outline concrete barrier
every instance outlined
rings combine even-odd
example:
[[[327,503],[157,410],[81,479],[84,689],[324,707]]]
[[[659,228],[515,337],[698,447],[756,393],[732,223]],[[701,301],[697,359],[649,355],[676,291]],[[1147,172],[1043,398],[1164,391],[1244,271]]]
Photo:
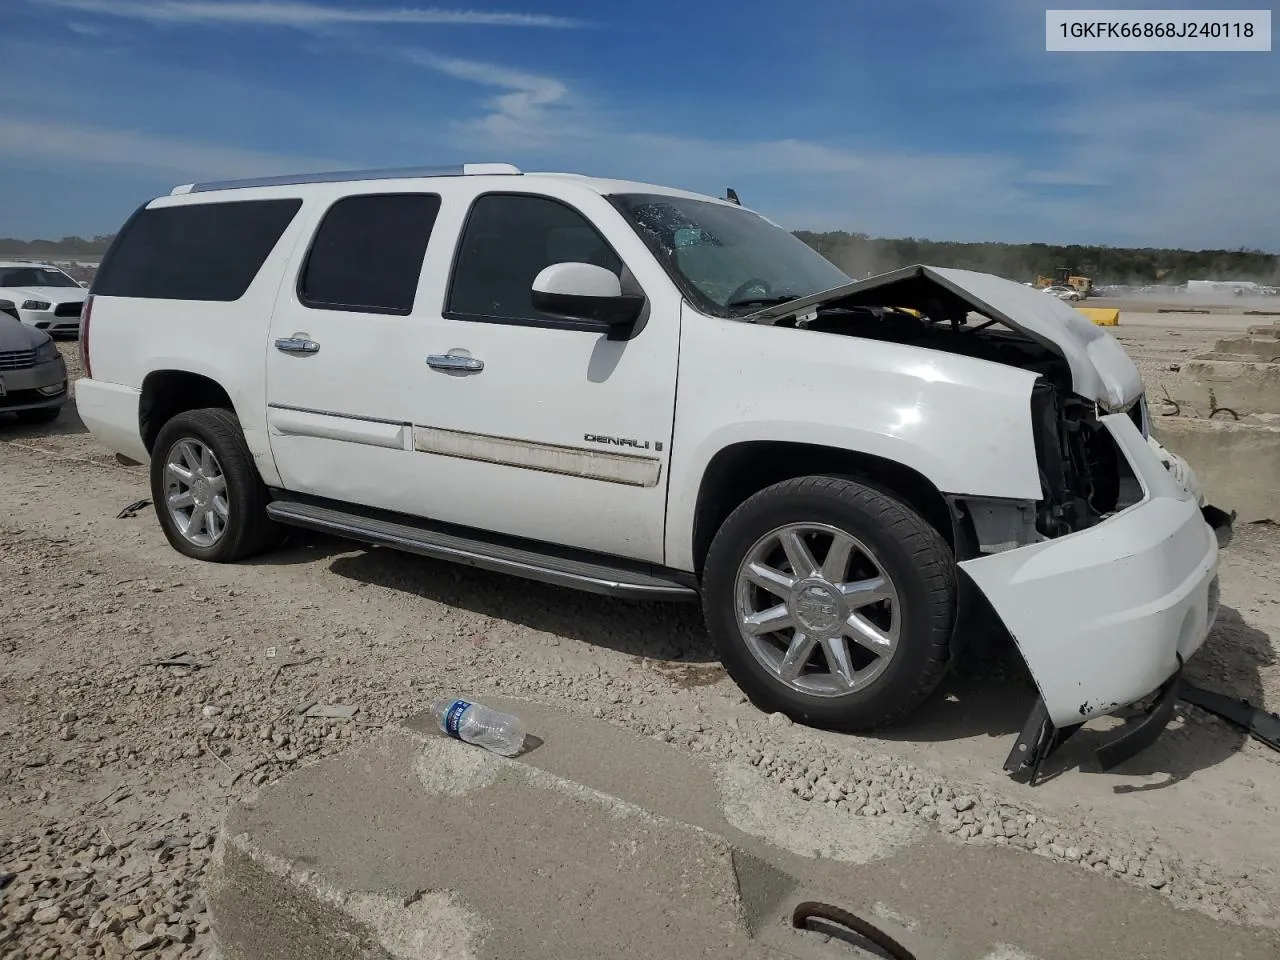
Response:
[[[1183,457],[1196,472],[1211,503],[1224,509],[1237,511],[1241,522],[1265,520],[1280,522],[1280,424],[1235,422],[1229,419],[1201,419],[1186,417],[1154,417],[1152,425],[1155,436],[1172,451]]]
[[[1280,364],[1257,363],[1217,360],[1192,360],[1183,363],[1177,379],[1166,383],[1166,388],[1181,408],[1181,414],[1209,418],[1217,409],[1230,411],[1240,418],[1256,414],[1280,414]]]
[[[1124,956],[1221,956],[1265,960],[1280,956],[1280,935],[1217,923],[1205,915],[1178,909],[1149,891],[1005,846],[964,844],[912,815],[856,816],[846,800],[805,802],[746,763],[707,764],[689,753],[615,727],[533,704],[495,701],[494,705],[520,714],[538,742],[520,759],[508,760],[440,736],[426,717],[384,731],[372,742],[298,771],[233,809],[224,822],[205,881],[215,945],[221,960],[652,960],[659,958],[733,957],[742,960],[843,960],[863,953],[836,926],[817,932],[794,929],[789,919],[798,902],[821,900],[868,919],[918,957],[933,960],[989,960],[996,957],[1086,960]]]
[[[1074,308],[1083,314],[1098,326],[1117,326],[1120,322],[1120,310],[1115,308],[1079,307]]]
[[[1198,359],[1235,359],[1254,362],[1280,362],[1280,340],[1272,337],[1260,336],[1246,336],[1247,337],[1221,339],[1217,341],[1212,351],[1204,355]]]

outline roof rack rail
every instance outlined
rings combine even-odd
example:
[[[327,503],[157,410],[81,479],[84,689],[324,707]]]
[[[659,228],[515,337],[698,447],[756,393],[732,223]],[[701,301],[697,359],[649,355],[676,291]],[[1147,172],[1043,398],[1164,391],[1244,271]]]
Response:
[[[449,166],[392,168],[305,173],[183,184],[172,189],[170,196],[222,190],[315,183],[325,183],[370,180],[483,175],[519,175],[523,172],[514,165],[505,163],[469,163]]]

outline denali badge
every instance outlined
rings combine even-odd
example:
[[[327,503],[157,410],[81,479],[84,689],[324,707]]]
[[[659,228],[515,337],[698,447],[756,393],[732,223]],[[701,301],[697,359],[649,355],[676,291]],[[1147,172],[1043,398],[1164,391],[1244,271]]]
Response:
[[[641,450],[647,450],[651,448],[651,442],[625,438],[612,437],[588,433],[584,435],[584,442],[629,447]],[[659,453],[663,451],[663,443],[659,441],[652,444],[652,448]]]

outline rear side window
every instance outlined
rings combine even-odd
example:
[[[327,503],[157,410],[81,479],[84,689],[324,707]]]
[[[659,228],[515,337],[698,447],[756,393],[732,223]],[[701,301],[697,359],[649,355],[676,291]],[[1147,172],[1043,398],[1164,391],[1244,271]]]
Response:
[[[298,198],[192,204],[139,210],[122,231],[104,261],[93,284],[93,293],[99,296],[231,302],[241,298],[303,203]]]
[[[299,279],[298,294],[300,303],[316,309],[408,315],[412,310],[426,249],[440,206],[440,196],[427,194],[383,194],[353,196],[337,201],[326,214],[318,230]]]

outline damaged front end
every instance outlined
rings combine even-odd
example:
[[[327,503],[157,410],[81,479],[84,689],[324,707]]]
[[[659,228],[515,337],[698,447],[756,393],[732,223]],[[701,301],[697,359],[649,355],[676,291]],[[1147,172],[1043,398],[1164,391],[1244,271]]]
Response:
[[[1139,404],[1123,413],[1099,416],[1077,397],[1064,398],[1043,381],[1036,386],[1032,402],[1044,496],[1035,506],[1036,542],[959,563],[992,603],[1032,672],[1040,694],[1004,765],[1008,772],[1036,784],[1044,761],[1088,720],[1137,704],[1138,708],[1095,752],[1099,768],[1109,769],[1139,753],[1157,739],[1172,716],[1179,694],[1183,662],[1199,648],[1217,616],[1219,597],[1217,572],[1218,550],[1230,541],[1233,516],[1204,502],[1190,469],[1145,435],[1145,415]]]
[[[1138,713],[1128,719],[1094,754],[1101,770],[1107,770],[1136,755],[1156,741],[1171,719],[1180,692],[1182,673],[1180,660],[1179,668],[1171,678],[1164,683]],[[1037,699],[1004,764],[1005,771],[1033,786],[1037,785],[1044,762],[1076,732],[1083,726],[1084,721],[1057,726],[1050,717],[1043,697]]]
[[[1233,516],[1206,503],[1191,468],[1150,437],[1140,375],[1117,342],[1074,309],[1035,290],[989,275],[919,266],[863,281],[800,302],[769,308],[749,320],[890,341],[1017,367],[1032,373],[1028,412],[1041,489],[1036,499],[1002,500],[956,492],[947,496],[953,516],[958,565],[1012,637],[1038,688],[1039,697],[1005,764],[1010,773],[1036,781],[1045,760],[1087,721],[1131,707],[1133,714],[1098,751],[1098,762],[1105,770],[1152,744],[1172,717],[1184,662],[1203,644],[1218,610],[1218,550],[1230,540]]]
[[[1014,504],[950,497],[962,559],[958,566],[983,594],[1017,646],[1040,694],[1006,761],[1005,770],[1035,783],[1045,760],[1088,720],[1137,704],[1142,704],[1097,752],[1098,766],[1108,770],[1150,745],[1168,723],[1178,696],[1182,663],[1200,647],[1216,617],[1218,608],[1217,551],[1230,540],[1232,516],[1201,502],[1191,473],[1174,474],[1164,460],[1173,457],[1145,436],[1145,415],[1140,406],[1109,415],[1041,380],[1032,393],[1034,428],[1043,494],[1039,501]]]
[[[1141,398],[1110,414],[1070,391],[1070,385],[1042,376],[1032,388],[1031,413],[1043,497],[1023,508],[1033,528],[1010,542],[1008,530],[992,531],[990,505],[953,499],[957,523],[966,525],[977,555],[959,564],[994,607],[1021,652],[1040,693],[1004,764],[1006,771],[1035,785],[1045,760],[1090,719],[1136,705],[1134,712],[1095,750],[1098,767],[1109,770],[1150,746],[1168,724],[1179,696],[1183,663],[1201,646],[1219,611],[1217,553],[1230,541],[1233,517],[1206,502],[1191,468],[1149,437],[1147,413]]]

